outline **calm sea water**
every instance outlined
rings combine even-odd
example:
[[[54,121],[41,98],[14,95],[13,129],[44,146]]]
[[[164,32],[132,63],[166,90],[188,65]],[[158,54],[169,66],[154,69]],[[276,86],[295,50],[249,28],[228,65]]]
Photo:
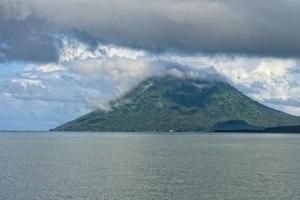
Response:
[[[300,135],[277,135],[239,134],[204,134],[198,135],[166,134],[92,133],[5,133],[0,135],[0,200],[62,200],[67,199],[88,200],[179,200],[226,199],[230,200],[264,199],[277,200],[300,199]]]

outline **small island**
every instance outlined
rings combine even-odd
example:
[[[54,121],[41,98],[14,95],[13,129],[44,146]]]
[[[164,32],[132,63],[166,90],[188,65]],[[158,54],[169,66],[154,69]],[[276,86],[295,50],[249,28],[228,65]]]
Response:
[[[181,78],[168,75],[163,77],[154,77],[144,81],[120,98],[111,102],[109,110],[96,110],[86,115],[53,129],[53,131],[114,131],[137,132],[168,132],[172,129],[172,132],[274,132],[279,131],[286,132],[298,132],[298,129],[293,126],[300,126],[300,118],[289,114],[272,109],[253,100],[229,84],[218,80],[207,80],[191,78],[187,77]],[[284,127],[282,128],[269,128],[271,127]]]

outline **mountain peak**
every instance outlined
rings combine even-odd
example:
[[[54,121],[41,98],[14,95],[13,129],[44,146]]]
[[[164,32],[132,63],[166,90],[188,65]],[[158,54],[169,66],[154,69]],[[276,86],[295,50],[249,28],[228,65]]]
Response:
[[[56,130],[80,131],[167,131],[171,130],[178,131],[212,131],[216,125],[225,124],[237,121],[239,126],[245,124],[249,127],[269,127],[293,125],[300,125],[300,118],[269,108],[249,98],[230,85],[222,81],[191,78],[186,77],[182,78],[171,76],[153,77],[144,81],[117,100],[111,102],[112,109],[106,112],[99,110],[95,111],[73,121],[56,128]]]

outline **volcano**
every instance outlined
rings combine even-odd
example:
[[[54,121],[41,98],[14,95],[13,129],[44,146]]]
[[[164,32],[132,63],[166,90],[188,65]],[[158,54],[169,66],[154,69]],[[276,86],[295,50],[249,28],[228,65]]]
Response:
[[[182,132],[244,130],[261,130],[269,127],[288,126],[293,126],[300,125],[300,117],[293,116],[283,112],[278,111],[263,105],[253,100],[229,84],[221,81],[199,80],[191,78],[179,78],[171,76],[149,78],[144,81],[117,100],[110,101],[110,111],[97,110],[72,121],[62,125],[54,129],[56,131],[125,131],[140,132],[145,131],[158,132],[175,131]]]

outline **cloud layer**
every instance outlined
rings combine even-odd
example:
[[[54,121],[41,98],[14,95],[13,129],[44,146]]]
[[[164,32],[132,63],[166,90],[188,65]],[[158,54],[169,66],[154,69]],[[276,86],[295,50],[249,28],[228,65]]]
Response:
[[[0,93],[7,97],[14,98],[22,100],[69,103],[81,103],[87,109],[109,109],[107,102],[112,99],[120,96],[140,82],[149,77],[170,74],[180,76],[184,73],[198,78],[207,79],[216,79],[228,82],[253,98],[265,104],[284,110],[284,107],[296,107],[300,105],[300,95],[300,80],[299,62],[297,59],[248,57],[244,56],[209,56],[201,54],[190,56],[167,54],[162,55],[158,57],[143,51],[138,51],[113,45],[99,45],[92,50],[86,44],[74,39],[65,38],[63,42],[64,45],[60,54],[58,63],[38,64],[26,64],[24,69],[11,75],[7,76],[0,81]],[[300,113],[291,112],[295,114],[300,114]]]
[[[72,34],[92,45],[99,42],[143,49],[156,53],[170,51],[188,53],[202,52],[207,53],[230,53],[271,56],[299,56],[300,50],[300,38],[298,34],[300,30],[300,22],[298,18],[298,12],[300,8],[300,2],[293,0],[282,1],[278,0],[263,1],[255,0],[250,1],[228,0],[195,0],[187,1],[171,0],[163,1],[155,0],[151,1],[131,0],[75,0],[71,2],[67,0],[0,0],[0,7],[1,24],[0,37],[2,59],[18,59],[43,61],[57,58],[57,41],[54,35],[58,33]],[[44,53],[47,49],[48,54]]]

